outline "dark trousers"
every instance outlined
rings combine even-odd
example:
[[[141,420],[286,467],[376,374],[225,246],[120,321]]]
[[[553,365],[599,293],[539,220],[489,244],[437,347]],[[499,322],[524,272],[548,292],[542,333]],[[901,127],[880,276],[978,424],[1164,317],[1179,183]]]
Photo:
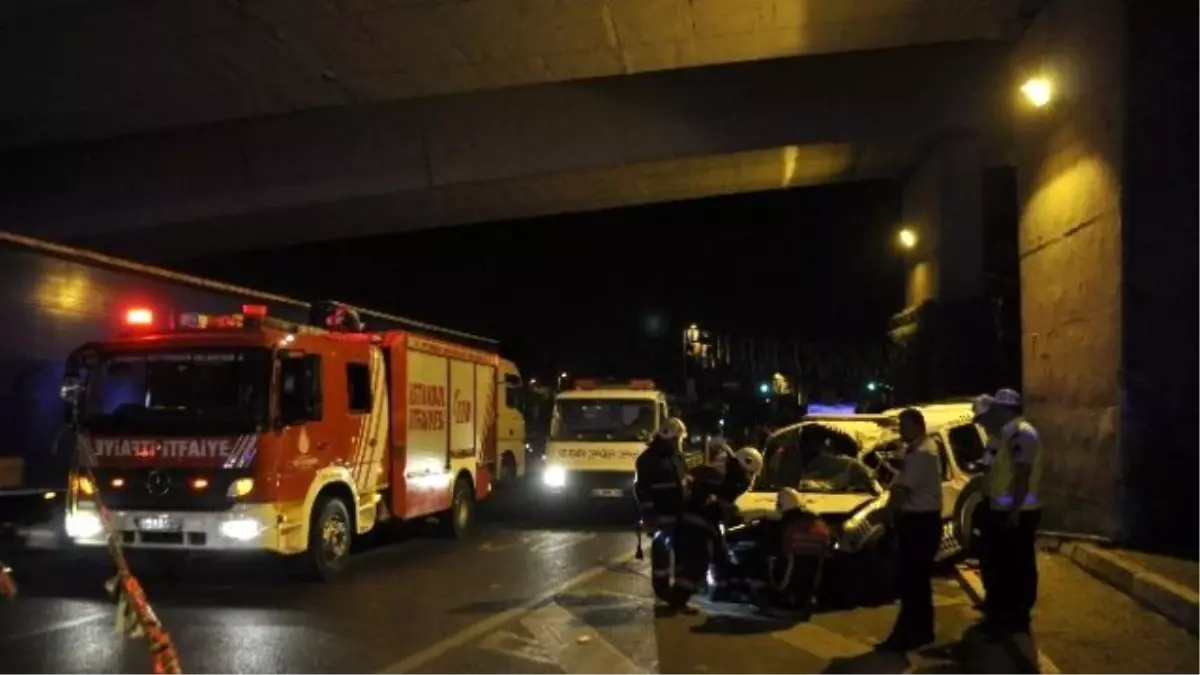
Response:
[[[651,535],[651,549],[650,553],[652,586],[656,596],[660,599],[666,601],[670,599],[676,544],[675,538],[676,527],[673,522],[669,524],[661,524]]]
[[[984,522],[981,567],[986,596],[984,609],[988,623],[998,630],[1009,632],[1029,632],[1031,613],[1037,598],[1038,576],[1036,561],[1035,537],[1041,518],[1041,510],[1021,511],[1015,528],[1006,525],[1007,511],[987,509]]]
[[[924,641],[934,638],[934,614],[932,580],[935,558],[940,542],[942,531],[942,521],[940,512],[901,513],[896,516],[896,528],[900,567],[897,581],[900,603],[900,611],[891,637],[904,641]]]
[[[705,584],[708,570],[716,547],[718,535],[714,527],[705,526],[692,522],[685,518],[680,523],[677,533],[677,540],[675,551],[674,583],[672,588],[671,603],[682,606]]]

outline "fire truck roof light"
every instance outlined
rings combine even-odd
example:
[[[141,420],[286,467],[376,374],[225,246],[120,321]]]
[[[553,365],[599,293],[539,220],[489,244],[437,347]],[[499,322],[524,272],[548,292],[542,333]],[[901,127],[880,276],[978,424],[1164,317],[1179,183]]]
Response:
[[[267,316],[268,311],[265,305],[246,304],[242,306],[242,314],[247,317],[256,318],[263,318]]]
[[[133,326],[152,326],[154,318],[153,313],[149,308],[139,308],[128,309],[125,316],[125,324]]]

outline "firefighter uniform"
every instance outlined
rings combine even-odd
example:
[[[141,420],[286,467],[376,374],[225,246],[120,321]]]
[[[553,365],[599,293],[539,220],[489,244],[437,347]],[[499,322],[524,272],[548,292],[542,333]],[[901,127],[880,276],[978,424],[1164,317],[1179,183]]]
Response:
[[[761,455],[754,448],[744,448],[735,453],[726,448],[722,458],[712,464],[697,467],[691,474],[691,488],[679,527],[674,582],[671,601],[674,606],[682,606],[705,585],[708,570],[714,559],[723,562],[725,558],[725,543],[721,528],[735,519],[737,512],[735,502],[750,486],[763,465]]]
[[[634,489],[641,526],[649,529],[652,537],[651,554],[651,567],[652,583],[655,593],[660,599],[667,600],[670,594],[676,531],[683,512],[687,494],[688,470],[680,449],[680,440],[687,430],[679,420],[671,419],[663,426],[636,460],[636,475]]]
[[[984,490],[989,504],[984,516],[983,541],[986,622],[993,629],[1003,632],[1029,632],[1031,611],[1036,601],[1038,580],[1035,543],[1036,532],[1041,520],[1040,482],[1044,463],[1044,450],[1037,430],[1020,415],[1020,395],[1011,390],[1000,390],[995,396],[990,413],[999,410],[1001,423],[995,438],[996,451],[984,479]],[[1029,477],[1024,496],[1017,505],[1014,490],[1015,468],[1019,463],[1029,466]]]

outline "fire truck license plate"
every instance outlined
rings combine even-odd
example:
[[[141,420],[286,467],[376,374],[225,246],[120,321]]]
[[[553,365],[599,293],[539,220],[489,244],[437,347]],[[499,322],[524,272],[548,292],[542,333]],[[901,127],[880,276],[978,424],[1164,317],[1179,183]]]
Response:
[[[609,498],[618,498],[623,497],[624,491],[620,489],[595,489],[591,491],[593,496]]]
[[[171,532],[178,531],[182,524],[176,519],[165,516],[151,516],[137,519],[137,526],[140,531],[149,532]]]

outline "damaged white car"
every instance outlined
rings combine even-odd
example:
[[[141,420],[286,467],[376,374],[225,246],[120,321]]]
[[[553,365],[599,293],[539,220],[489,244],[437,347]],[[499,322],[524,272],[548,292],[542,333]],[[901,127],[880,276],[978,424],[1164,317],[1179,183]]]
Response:
[[[824,520],[833,530],[832,556],[825,566],[823,588],[845,591],[854,605],[882,601],[891,598],[892,562],[890,534],[884,524],[881,511],[888,499],[888,488],[904,462],[897,409],[880,414],[811,416],[771,434],[765,446],[766,468],[756,487],[737,501],[744,522],[778,518],[777,494],[784,487],[799,491],[803,508]],[[972,547],[975,535],[972,523],[982,498],[973,470],[985,453],[984,433],[973,423],[970,403],[918,406],[926,419],[928,433],[940,450],[942,473],[944,531],[938,558],[944,561]]]

